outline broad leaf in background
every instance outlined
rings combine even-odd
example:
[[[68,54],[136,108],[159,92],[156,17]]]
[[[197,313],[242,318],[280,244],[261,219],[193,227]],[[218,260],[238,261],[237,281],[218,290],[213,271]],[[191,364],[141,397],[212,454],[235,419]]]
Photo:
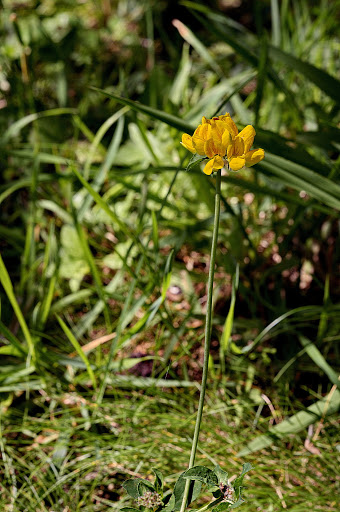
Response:
[[[75,292],[79,290],[80,284],[84,276],[89,273],[90,269],[77,233],[77,231],[72,225],[64,225],[61,230],[60,239],[61,243],[60,252],[60,268],[59,272],[61,277],[69,280],[71,291]]]

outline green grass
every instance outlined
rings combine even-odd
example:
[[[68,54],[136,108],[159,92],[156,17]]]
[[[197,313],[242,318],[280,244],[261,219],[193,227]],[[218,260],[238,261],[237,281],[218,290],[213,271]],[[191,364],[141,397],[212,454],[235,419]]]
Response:
[[[51,7],[46,0],[37,11],[26,1],[13,17],[14,4],[6,0],[1,21],[0,84],[1,219],[0,228],[0,333],[1,510],[51,512],[117,510],[129,504],[120,484],[131,475],[150,476],[152,466],[164,471],[169,489],[188,464],[201,371],[207,272],[213,219],[214,181],[202,174],[199,164],[185,173],[191,155],[179,144],[183,131],[191,134],[203,114],[208,117],[230,111],[239,127],[251,123],[256,127],[256,145],[265,149],[267,158],[252,169],[223,175],[221,213],[214,295],[214,315],[208,393],[197,462],[212,467],[216,462],[232,474],[238,474],[243,462],[251,462],[255,468],[247,477],[245,510],[335,510],[339,481],[335,466],[340,442],[335,420],[339,404],[339,222],[340,200],[339,161],[339,43],[336,10],[340,3],[276,1],[255,3],[247,25],[237,12],[215,11],[209,3],[181,2],[175,14],[179,21],[169,26],[173,14],[165,3],[124,1],[72,6],[66,1]]]
[[[5,472],[2,482],[1,505],[9,504],[11,495],[15,497],[14,511],[61,510],[68,506],[71,510],[94,511],[117,509],[117,500],[122,497],[119,506],[127,503],[120,484],[131,476],[151,477],[151,467],[166,468],[169,474],[165,486],[171,487],[181,468],[186,466],[195,411],[195,392],[170,392],[165,387],[160,393],[149,389],[142,396],[135,390],[111,390],[99,409],[88,394],[68,393],[45,394],[35,400],[35,411],[27,415],[23,409],[14,408],[2,420],[2,436]],[[336,491],[338,483],[334,465],[335,450],[333,443],[337,430],[336,423],[332,421],[324,424],[324,428],[310,444],[319,454],[304,450],[305,434],[292,436],[283,442],[278,442],[275,447],[247,457],[255,468],[246,480],[246,502],[243,506],[244,510],[286,510],[298,511],[313,507],[317,510],[336,510]],[[253,435],[254,431],[265,431],[273,420],[271,413],[256,418],[256,408],[247,393],[236,394],[235,388],[221,388],[208,395],[208,405],[205,412],[197,463],[212,466],[217,463],[227,468],[230,476],[239,473],[240,461],[235,455],[246,437]],[[276,403],[272,397],[279,418],[290,407],[301,407],[298,403]],[[317,423],[311,435],[316,435]]]

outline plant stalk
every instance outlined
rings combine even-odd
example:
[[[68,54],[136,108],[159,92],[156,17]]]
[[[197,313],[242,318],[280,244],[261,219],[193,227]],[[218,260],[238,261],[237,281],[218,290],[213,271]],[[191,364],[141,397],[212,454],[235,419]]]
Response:
[[[216,252],[218,235],[220,212],[221,184],[221,169],[216,173],[215,206],[213,232],[212,240],[210,264],[208,280],[207,307],[206,311],[205,330],[204,360],[200,395],[195,426],[188,469],[192,468],[194,465],[197,448],[200,429],[203,411],[205,396],[208,371],[209,353],[211,337],[212,315],[212,302]],[[187,479],[186,482],[180,512],[184,512],[186,508],[190,485],[191,480]]]

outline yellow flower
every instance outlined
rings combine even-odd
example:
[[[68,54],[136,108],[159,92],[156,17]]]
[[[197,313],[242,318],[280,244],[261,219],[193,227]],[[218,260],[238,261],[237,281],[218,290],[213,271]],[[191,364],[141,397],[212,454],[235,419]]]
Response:
[[[192,152],[210,158],[202,172],[208,175],[217,170],[223,168],[226,163],[231,170],[236,171],[241,169],[245,166],[249,167],[261,161],[264,157],[264,149],[256,149],[250,150],[254,140],[255,134],[254,128],[250,125],[247,126],[239,133],[235,124],[228,113],[225,114],[211,119],[202,118],[202,124],[199,125],[192,136],[185,134],[182,137],[182,145]]]

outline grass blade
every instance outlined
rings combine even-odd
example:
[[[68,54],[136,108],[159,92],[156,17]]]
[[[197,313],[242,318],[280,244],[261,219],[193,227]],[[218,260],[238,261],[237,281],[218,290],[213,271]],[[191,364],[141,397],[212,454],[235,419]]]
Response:
[[[202,60],[206,62],[215,72],[219,77],[223,76],[223,72],[221,68],[216,63],[212,56],[204,44],[202,44],[201,40],[195,36],[195,34],[183,23],[177,19],[173,19],[172,23],[178,31],[181,36],[188,44],[192,46],[197,53],[201,56]]]
[[[194,12],[193,14],[207,30],[215,36],[229,45],[253,67],[257,68],[259,64],[259,59],[256,53],[250,50],[246,43],[241,42],[242,38],[232,30],[225,24],[215,20],[213,14],[209,11],[205,18]],[[270,79],[278,90],[283,91],[293,108],[295,113],[299,113],[299,109],[291,92],[277,74],[273,68],[268,66],[267,74]],[[253,49],[258,51],[258,39],[254,38],[255,43]],[[249,31],[249,36],[251,35]]]
[[[279,46],[281,41],[280,18],[280,12],[279,7],[278,0],[271,0],[271,11],[272,33],[272,44],[275,46]]]
[[[88,179],[91,165],[96,152],[99,145],[102,139],[106,133],[111,127],[114,124],[129,110],[127,107],[122,108],[122,109],[111,116],[105,121],[99,129],[95,136],[93,141],[92,141],[84,167],[84,175],[86,179]],[[100,176],[96,175],[96,180],[101,184],[105,178],[105,174],[102,169]],[[119,133],[118,139],[120,143],[120,139],[121,140],[123,124],[117,131],[118,135]],[[117,152],[119,143],[114,144],[114,146]],[[107,170],[107,165],[104,167],[104,170]]]
[[[16,350],[22,354],[22,355],[27,356],[27,353],[23,347],[19,339],[5,326],[1,320],[0,321],[0,330]]]
[[[102,89],[95,87],[91,86],[91,89],[107,96],[126,106],[131,107],[132,110],[146,114],[153,118],[161,121],[181,131],[190,133],[194,132],[195,128],[185,121],[175,116],[154,108],[148,106],[122,97],[113,93],[110,93]]]
[[[297,166],[303,169],[304,177],[299,176],[292,172],[292,163],[273,155],[266,154],[267,161],[258,163],[258,169],[265,174],[270,176],[274,176],[287,187],[291,187],[299,191],[304,190],[312,197],[332,208],[340,210],[340,200],[337,196],[336,198],[337,192],[335,184],[330,180],[319,175],[308,169]],[[314,179],[316,175],[318,184],[316,186]],[[323,189],[318,185],[322,182]]]
[[[17,301],[14,293],[13,286],[11,280],[4,263],[1,254],[0,256],[0,280],[17,318],[22,330],[26,340],[29,350],[30,355],[32,356],[32,360],[35,361],[36,359],[35,347],[29,330],[27,324]]]
[[[244,457],[256,451],[261,450],[270,446],[276,441],[292,434],[296,434],[317,421],[325,417],[337,412],[340,406],[340,391],[334,386],[328,395],[314,404],[310,406],[305,410],[299,412],[292,417],[288,418],[272,428],[269,429],[268,434],[262,435],[249,442],[246,447],[237,454],[237,457]]]
[[[287,53],[276,47],[270,46],[269,49],[269,56],[275,61],[280,61],[292,69],[301,74],[316,85],[339,104],[340,102],[340,81],[333,77],[323,70],[309,63],[297,58],[292,55]]]
[[[49,314],[54,293],[57,280],[55,273],[50,280],[48,287],[47,292],[44,298],[40,313],[39,325],[39,329],[43,328],[47,320]]]
[[[239,265],[237,265],[234,277],[233,276],[232,289],[231,300],[229,309],[227,317],[224,326],[223,332],[220,341],[220,359],[223,373],[224,373],[225,357],[230,345],[230,339],[232,331],[233,324],[234,318],[234,314],[236,299],[236,293],[238,288],[239,280]],[[233,351],[237,353],[241,353],[241,350],[236,347],[236,345],[232,344]]]
[[[93,385],[94,389],[98,388],[97,387],[96,379],[94,373],[87,357],[83,351],[81,346],[71,331],[62,319],[57,314],[56,317],[62,329],[70,342],[85,365],[88,373]]]
[[[76,114],[76,110],[71,108],[55,108],[57,109],[52,109],[41,112],[30,114],[12,124],[5,132],[2,137],[4,142],[6,142],[11,138],[17,136],[23,128],[37,120],[46,117],[50,117],[68,114],[72,115]]]
[[[306,351],[309,356],[314,362],[328,377],[333,384],[340,388],[340,377],[331,367],[327,362],[319,350],[314,343],[304,336],[300,334],[299,339],[301,344],[306,350]]]
[[[99,299],[103,302],[104,308],[104,315],[106,326],[108,333],[112,332],[111,331],[111,324],[110,311],[106,302],[105,297],[103,290],[101,279],[98,271],[85,234],[84,229],[79,223],[78,221],[76,212],[73,209],[74,217],[74,222],[81,245],[88,265],[89,265],[96,289]]]

